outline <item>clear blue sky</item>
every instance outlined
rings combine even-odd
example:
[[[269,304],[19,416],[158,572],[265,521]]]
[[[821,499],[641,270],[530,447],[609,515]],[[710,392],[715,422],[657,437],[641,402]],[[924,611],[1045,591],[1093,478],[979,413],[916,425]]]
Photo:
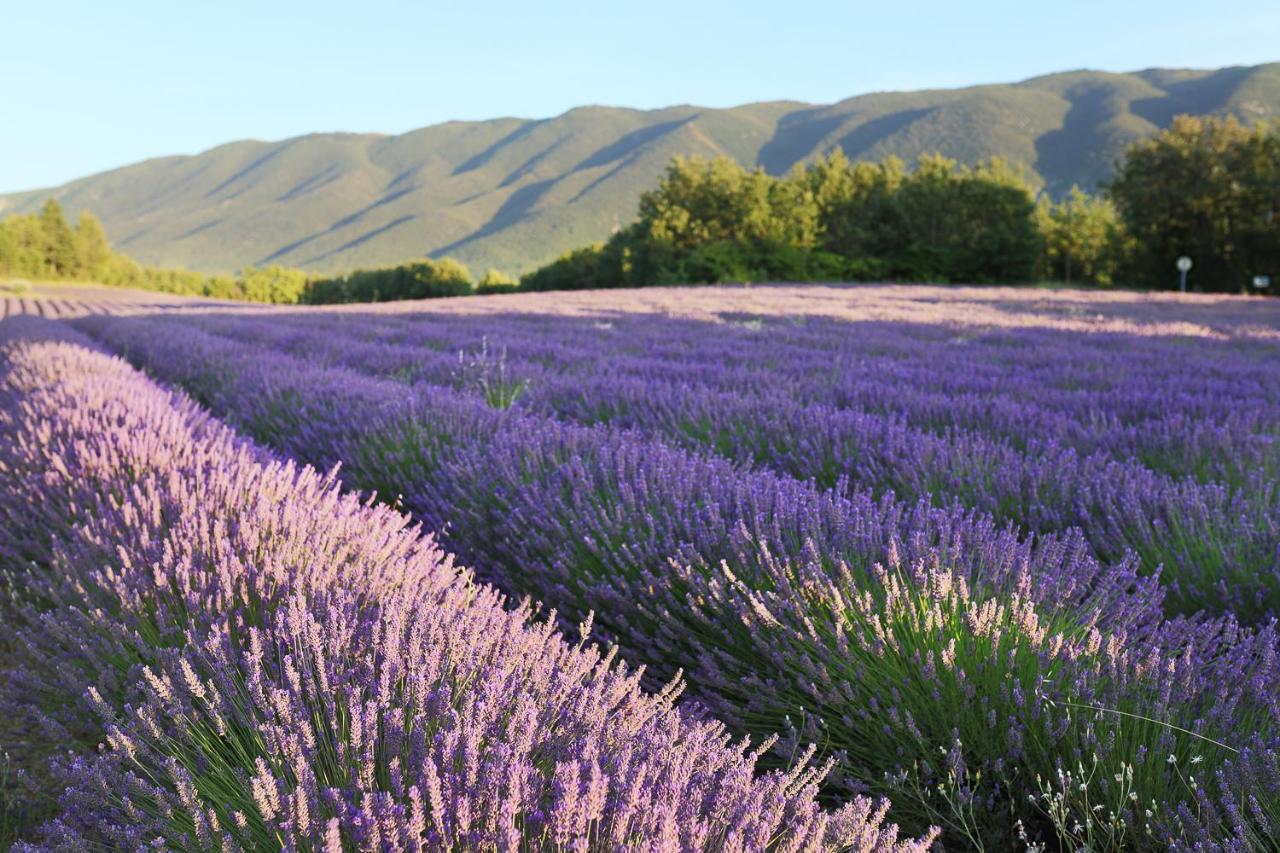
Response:
[[[0,192],[43,187],[152,156],[195,152],[239,138],[274,139],[323,130],[399,132],[441,121],[502,116],[547,117],[584,103],[652,107],[681,103],[722,106],[772,98],[828,102],[869,91],[1005,82],[1076,67],[1121,71],[1153,67],[1212,67],[1280,60],[1280,4],[1273,0],[1203,2],[1122,0],[1027,3],[1008,0],[855,2],[646,0],[642,2],[387,2],[383,0],[183,3],[136,0],[37,3],[0,0],[0,105]]]

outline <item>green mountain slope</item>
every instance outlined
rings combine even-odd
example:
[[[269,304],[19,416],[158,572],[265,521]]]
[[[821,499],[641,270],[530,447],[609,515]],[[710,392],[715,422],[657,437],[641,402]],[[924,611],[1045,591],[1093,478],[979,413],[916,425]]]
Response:
[[[318,134],[276,142],[242,141],[190,156],[157,158],[46,190],[0,197],[0,213],[32,210],[52,194],[72,213],[89,208],[101,217],[116,247],[146,263],[227,272],[248,264],[277,263],[327,271],[397,262],[413,256],[452,254],[479,272],[490,266],[520,273],[570,248],[603,238],[633,217],[637,199],[676,154],[726,155],[777,174],[840,145],[852,159],[878,159],[892,154],[909,160],[934,150],[968,163],[995,155],[1026,166],[1030,176],[1055,196],[1075,184],[1091,188],[1110,174],[1116,160],[1131,142],[1158,131],[1178,113],[1231,114],[1249,122],[1280,117],[1280,63],[1209,71],[1155,70],[1124,74],[1083,71],[1050,75],[1012,84],[929,91],[867,94],[826,106],[771,101],[722,110],[682,106],[650,111],[586,106],[547,120],[503,119],[444,123],[400,135]]]

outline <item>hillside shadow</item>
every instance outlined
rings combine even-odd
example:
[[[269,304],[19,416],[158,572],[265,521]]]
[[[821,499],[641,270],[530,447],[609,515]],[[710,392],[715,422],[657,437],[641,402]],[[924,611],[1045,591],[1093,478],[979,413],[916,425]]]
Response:
[[[398,199],[416,190],[417,186],[411,186],[402,190],[384,196],[363,208],[336,221],[326,228],[281,247],[269,255],[257,261],[258,265],[269,264],[277,261],[298,249],[354,223],[369,213]],[[337,252],[344,251],[344,247],[302,262],[309,263]],[[400,217],[393,225],[416,217],[409,215]],[[380,231],[385,231],[389,226],[384,227],[369,233],[368,237],[376,236]],[[359,238],[348,246],[357,245],[364,240]]]
[[[1034,167],[1039,174],[1060,176],[1052,183],[1046,184],[1045,190],[1054,197],[1061,197],[1074,183],[1089,191],[1112,172],[1112,163],[1104,151],[1115,148],[1099,132],[1101,125],[1123,112],[1118,108],[1113,89],[1102,83],[1090,87],[1083,95],[1074,94],[1061,128],[1043,134],[1035,140],[1036,160]],[[1083,170],[1080,161],[1081,151],[1088,152]]]
[[[318,263],[350,249],[354,248],[417,218],[413,215],[403,215],[373,230],[360,235],[336,248],[312,257],[302,262],[304,265]]]
[[[792,164],[814,152],[819,143],[843,124],[848,116],[836,115],[818,118],[826,108],[801,109],[787,114],[779,121],[775,134],[763,145],[757,158],[757,164],[771,174],[781,174],[790,168]]]
[[[554,178],[535,182],[520,188],[509,197],[483,226],[462,238],[435,250],[432,254],[438,257],[443,256],[477,240],[483,239],[512,225],[526,214],[558,180]]]
[[[1220,69],[1201,78],[1155,83],[1168,94],[1164,97],[1154,97],[1135,100],[1130,107],[1134,113],[1160,127],[1167,127],[1176,115],[1183,114],[1201,115],[1217,112],[1224,106],[1231,93],[1252,73],[1252,69],[1242,66]]]
[[[622,159],[633,153],[634,149],[647,144],[693,121],[694,116],[688,118],[661,123],[638,129],[624,135],[614,142],[598,150],[574,166],[571,171],[594,168],[612,163]]]
[[[831,145],[819,150],[821,143],[845,125],[857,119],[857,113],[838,114],[822,118],[815,117],[826,108],[793,112],[783,118],[773,138],[762,147],[758,162],[770,174],[783,174],[794,164],[810,156],[820,156],[838,145],[851,160],[858,160],[862,153],[889,136],[900,131],[931,112],[932,108],[905,109],[865,120],[835,140]]]
[[[319,172],[306,178],[275,199],[278,203],[290,201],[308,192],[316,190],[328,185],[341,176],[341,171],[338,165],[331,165]]]
[[[451,175],[456,176],[478,169],[490,162],[502,148],[528,135],[535,129],[547,123],[549,119],[529,121],[516,128],[477,154],[468,159],[454,169]]]
[[[197,226],[187,231],[180,235],[176,239],[180,240],[188,238],[213,228],[224,222],[223,218],[217,218]]]
[[[276,146],[257,158],[206,193],[204,197],[210,199],[239,180],[245,177],[263,166],[282,153],[290,146],[286,144]],[[233,193],[228,199],[235,197],[241,193]]]
[[[935,111],[936,107],[906,109],[865,121],[838,139],[837,143],[851,159],[856,160],[866,151],[886,138],[906,128],[913,123]]]

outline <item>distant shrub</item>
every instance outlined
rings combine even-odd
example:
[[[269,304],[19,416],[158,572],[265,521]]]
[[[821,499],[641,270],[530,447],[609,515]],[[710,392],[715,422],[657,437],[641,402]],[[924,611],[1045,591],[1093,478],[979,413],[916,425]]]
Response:
[[[673,268],[673,282],[689,283],[744,282],[762,281],[769,278],[767,272],[756,265],[756,259],[746,247],[731,241],[719,241],[699,246],[693,250]]]
[[[244,298],[254,301],[291,304],[299,302],[307,287],[307,274],[300,270],[292,269],[277,265],[272,265],[264,268],[248,267],[241,271],[238,283]]]
[[[519,282],[514,278],[499,270],[490,267],[476,285],[475,292],[480,295],[491,294],[509,293],[519,290]]]
[[[569,290],[590,289],[610,286],[605,279],[601,264],[605,256],[605,244],[598,243],[567,252],[556,260],[522,277],[520,284],[521,289],[532,291]]]
[[[842,258],[836,254],[835,257],[843,261],[844,278],[854,281],[880,281],[886,279],[889,274],[889,264],[882,259],[871,257]]]
[[[309,283],[300,301],[310,304],[359,303],[432,298],[467,295],[475,291],[470,273],[463,264],[449,257],[440,260],[423,259],[392,267],[354,271],[343,276],[315,279]]]

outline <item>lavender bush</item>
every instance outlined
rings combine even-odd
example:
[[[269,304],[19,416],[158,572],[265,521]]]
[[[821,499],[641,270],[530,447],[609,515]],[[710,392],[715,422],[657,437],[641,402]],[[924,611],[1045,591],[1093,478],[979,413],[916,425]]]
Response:
[[[814,797],[827,768],[799,754],[790,769],[755,776],[752,765],[769,746],[732,742],[721,724],[690,716],[674,707],[675,684],[651,696],[638,687],[642,675],[582,642],[570,644],[526,607],[507,609],[499,592],[478,584],[395,511],[340,493],[333,478],[272,458],[193,406],[50,323],[12,320],[0,325],[0,521],[9,533],[1,553],[9,595],[3,632],[14,653],[0,699],[71,750],[60,763],[62,815],[43,829],[41,846],[57,849],[577,849],[924,850],[930,839],[899,842],[880,805],[861,797],[835,810],[821,810]]]
[[[1079,526],[1101,558],[1114,562],[1135,551],[1147,573],[1160,572],[1170,593],[1165,603],[1171,612],[1228,611],[1250,622],[1280,613],[1280,440],[1280,388],[1269,387],[1265,350],[1242,359],[1237,348],[1198,357],[1191,378],[1167,364],[1186,355],[1144,340],[1142,349],[1111,337],[1085,346],[1075,339],[991,336],[957,351],[950,338],[916,330],[860,329],[859,344],[850,348],[831,328],[772,329],[767,347],[733,337],[704,340],[679,324],[633,324],[625,333],[657,351],[623,358],[601,349],[621,339],[616,328],[603,333],[582,323],[519,321],[490,325],[520,359],[502,360],[502,387],[519,391],[499,400],[563,419],[620,426],[846,491],[890,491],[902,499],[956,500],[1032,531],[1055,532]],[[493,398],[484,381],[460,382],[457,368],[448,368],[450,346],[477,362],[488,353],[486,332],[383,317],[359,317],[334,329],[334,319],[304,315],[295,319],[218,317],[188,320],[220,335],[398,381],[453,385]],[[857,363],[856,382],[816,358]],[[903,337],[923,352],[903,347]]]
[[[1208,784],[1196,779],[1197,768],[1188,768],[1187,783],[1196,793],[1194,801],[1183,805],[1173,814],[1159,817],[1168,825],[1168,832],[1178,839],[1172,846],[1174,850],[1201,850],[1222,849],[1240,852],[1280,850],[1280,752],[1257,739],[1218,769]]]
[[[1104,813],[1127,845],[1157,846],[1177,840],[1175,825],[1144,813],[1172,814],[1196,798],[1181,769],[1192,764],[1216,769],[1255,735],[1274,745],[1277,733],[1275,625],[1245,630],[1230,617],[1163,620],[1162,588],[1138,575],[1134,561],[1099,562],[1078,532],[1030,541],[963,507],[906,504],[860,492],[841,494],[606,428],[585,428],[510,409],[498,411],[474,396],[331,368],[177,323],[99,319],[87,325],[95,334],[288,454],[325,466],[342,460],[345,481],[401,501],[500,586],[554,604],[572,622],[594,611],[602,632],[662,679],[683,668],[698,699],[741,732],[785,731],[774,761],[815,742],[839,764],[829,788],[837,798],[869,789],[893,794],[895,818],[911,828],[944,823],[949,843],[1003,847],[1021,839],[1062,841]],[[1086,766],[1097,779],[1091,800],[1053,795],[1052,781]]]

